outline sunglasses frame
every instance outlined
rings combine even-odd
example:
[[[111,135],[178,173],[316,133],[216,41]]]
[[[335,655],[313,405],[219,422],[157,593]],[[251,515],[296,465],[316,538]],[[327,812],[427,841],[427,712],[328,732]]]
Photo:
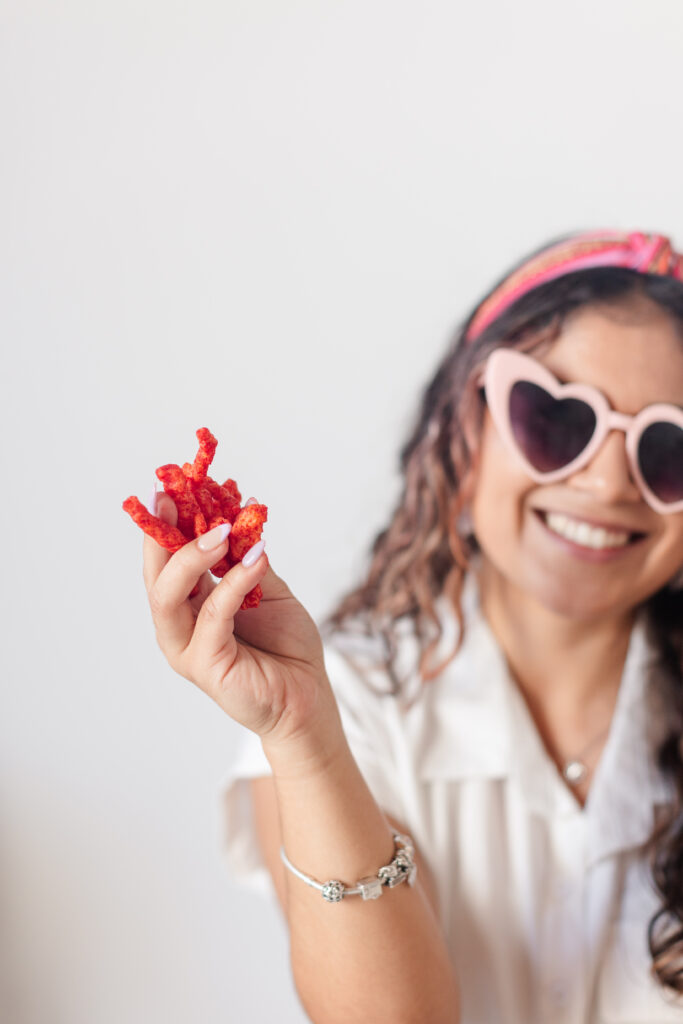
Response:
[[[487,404],[501,438],[509,450],[522,464],[526,472],[538,483],[548,483],[566,478],[590,462],[612,430],[622,430],[625,434],[625,446],[630,469],[645,500],[659,514],[670,514],[683,511],[683,500],[671,503],[662,502],[647,485],[638,466],[638,444],[645,429],[653,423],[664,421],[683,428],[683,410],[670,403],[658,403],[647,406],[633,416],[614,411],[601,391],[590,385],[575,383],[561,383],[548,368],[532,357],[516,349],[498,348],[491,353],[477,379],[479,386],[484,388]],[[545,473],[537,470],[527,459],[515,440],[509,418],[509,395],[514,384],[522,381],[536,384],[556,399],[574,398],[583,401],[594,411],[596,422],[594,433],[585,448],[567,466]]]

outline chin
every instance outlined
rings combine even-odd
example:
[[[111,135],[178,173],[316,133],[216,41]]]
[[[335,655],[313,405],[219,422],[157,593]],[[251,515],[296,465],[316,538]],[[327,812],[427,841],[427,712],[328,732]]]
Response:
[[[640,603],[640,598],[634,600],[633,592],[617,594],[613,588],[606,588],[597,584],[592,586],[562,583],[556,579],[551,581],[537,581],[537,585],[528,591],[530,595],[547,610],[561,617],[579,622],[591,622],[603,616],[623,615]]]

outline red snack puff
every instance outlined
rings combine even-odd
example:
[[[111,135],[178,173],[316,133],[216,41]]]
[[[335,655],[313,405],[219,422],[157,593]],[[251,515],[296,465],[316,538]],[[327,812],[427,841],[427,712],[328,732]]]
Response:
[[[123,508],[143,531],[157,541],[161,546],[174,553],[187,543],[187,539],[179,529],[150,514],[147,508],[141,503],[137,497],[131,496],[123,502]]]
[[[263,595],[261,586],[257,584],[258,585],[245,595],[245,597],[241,606],[241,610],[246,610],[246,609],[258,606]]]
[[[242,496],[236,483],[233,479],[227,479],[221,486],[224,491],[233,498],[233,499],[239,506],[242,500]]]
[[[229,544],[229,555],[235,564],[242,559],[249,549],[261,539],[263,523],[267,520],[267,506],[259,504],[252,504],[241,509],[234,521],[230,535]]]
[[[221,579],[232,567],[234,563],[230,562],[226,556],[214,565],[211,569],[212,574]]]
[[[232,523],[240,509],[240,498],[235,498],[225,487],[218,484],[208,477],[204,483],[204,488],[208,490],[215,502],[219,504],[222,515]],[[231,484],[235,481],[227,481]]]
[[[218,525],[218,520],[224,520],[220,503],[216,502],[206,486],[196,484],[190,485],[196,504],[203,515],[207,525],[207,531]]]
[[[207,428],[198,428],[196,435],[200,443],[199,450],[192,465],[185,464],[183,469],[190,478],[196,482],[200,482],[207,478],[207,471],[213,459],[217,445],[217,440]]]
[[[206,474],[217,448],[217,440],[207,428],[200,428],[196,433],[199,443],[199,449],[193,463],[167,464],[158,468],[156,474],[163,484],[165,493],[172,498],[178,511],[177,527],[171,526],[149,512],[137,497],[131,496],[124,501],[122,507],[141,528],[161,545],[173,553],[192,540],[221,523],[230,522],[232,526],[228,553],[209,570],[219,579],[261,538],[262,527],[267,518],[267,506],[256,504],[240,509],[241,495],[235,480],[229,478],[221,485]],[[258,585],[245,596],[241,609],[257,607],[262,597],[262,590]],[[190,596],[196,595],[200,590],[197,583]]]
[[[164,491],[174,500],[178,513],[178,527],[185,536],[191,539],[207,531],[206,519],[199,506],[192,490],[188,485],[188,480],[183,471],[178,465],[168,464],[158,468],[155,473],[164,486]]]
[[[229,540],[229,548],[225,557],[210,570],[214,575],[222,577],[228,570],[241,561],[248,550],[261,539],[263,523],[267,520],[267,506],[254,504],[240,509],[234,521]],[[246,595],[240,608],[257,607],[263,592],[259,585]]]

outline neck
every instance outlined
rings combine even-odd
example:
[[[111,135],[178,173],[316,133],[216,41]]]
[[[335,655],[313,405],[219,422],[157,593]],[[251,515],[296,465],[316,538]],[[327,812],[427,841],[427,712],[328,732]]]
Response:
[[[583,619],[569,618],[541,604],[532,596],[516,587],[485,563],[477,574],[482,611],[506,658],[510,672],[536,719],[566,723],[568,737],[578,738],[583,731],[598,728],[604,716],[611,716],[620,682],[636,612],[632,609],[628,615]]]

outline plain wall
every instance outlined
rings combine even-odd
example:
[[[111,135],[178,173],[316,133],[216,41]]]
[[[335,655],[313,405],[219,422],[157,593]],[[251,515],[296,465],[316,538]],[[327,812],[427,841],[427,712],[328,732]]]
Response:
[[[398,497],[397,453],[413,421],[419,395],[456,326],[486,289],[522,254],[562,232],[600,226],[663,231],[683,246],[681,95],[683,8],[677,0],[480,3],[278,0],[163,2],[159,0],[4,0],[0,6],[0,323],[2,331],[2,711],[0,719],[0,998],[8,1024],[230,1024],[304,1021],[290,981],[286,933],[275,905],[234,885],[221,856],[220,786],[240,728],[167,664],[156,643],[141,574],[142,534],[120,508],[128,494],[147,500],[157,465],[193,460],[198,426],[208,426],[219,440],[211,475],[232,477],[271,509],[266,534],[272,564],[316,617],[322,616],[362,571],[368,546]]]

